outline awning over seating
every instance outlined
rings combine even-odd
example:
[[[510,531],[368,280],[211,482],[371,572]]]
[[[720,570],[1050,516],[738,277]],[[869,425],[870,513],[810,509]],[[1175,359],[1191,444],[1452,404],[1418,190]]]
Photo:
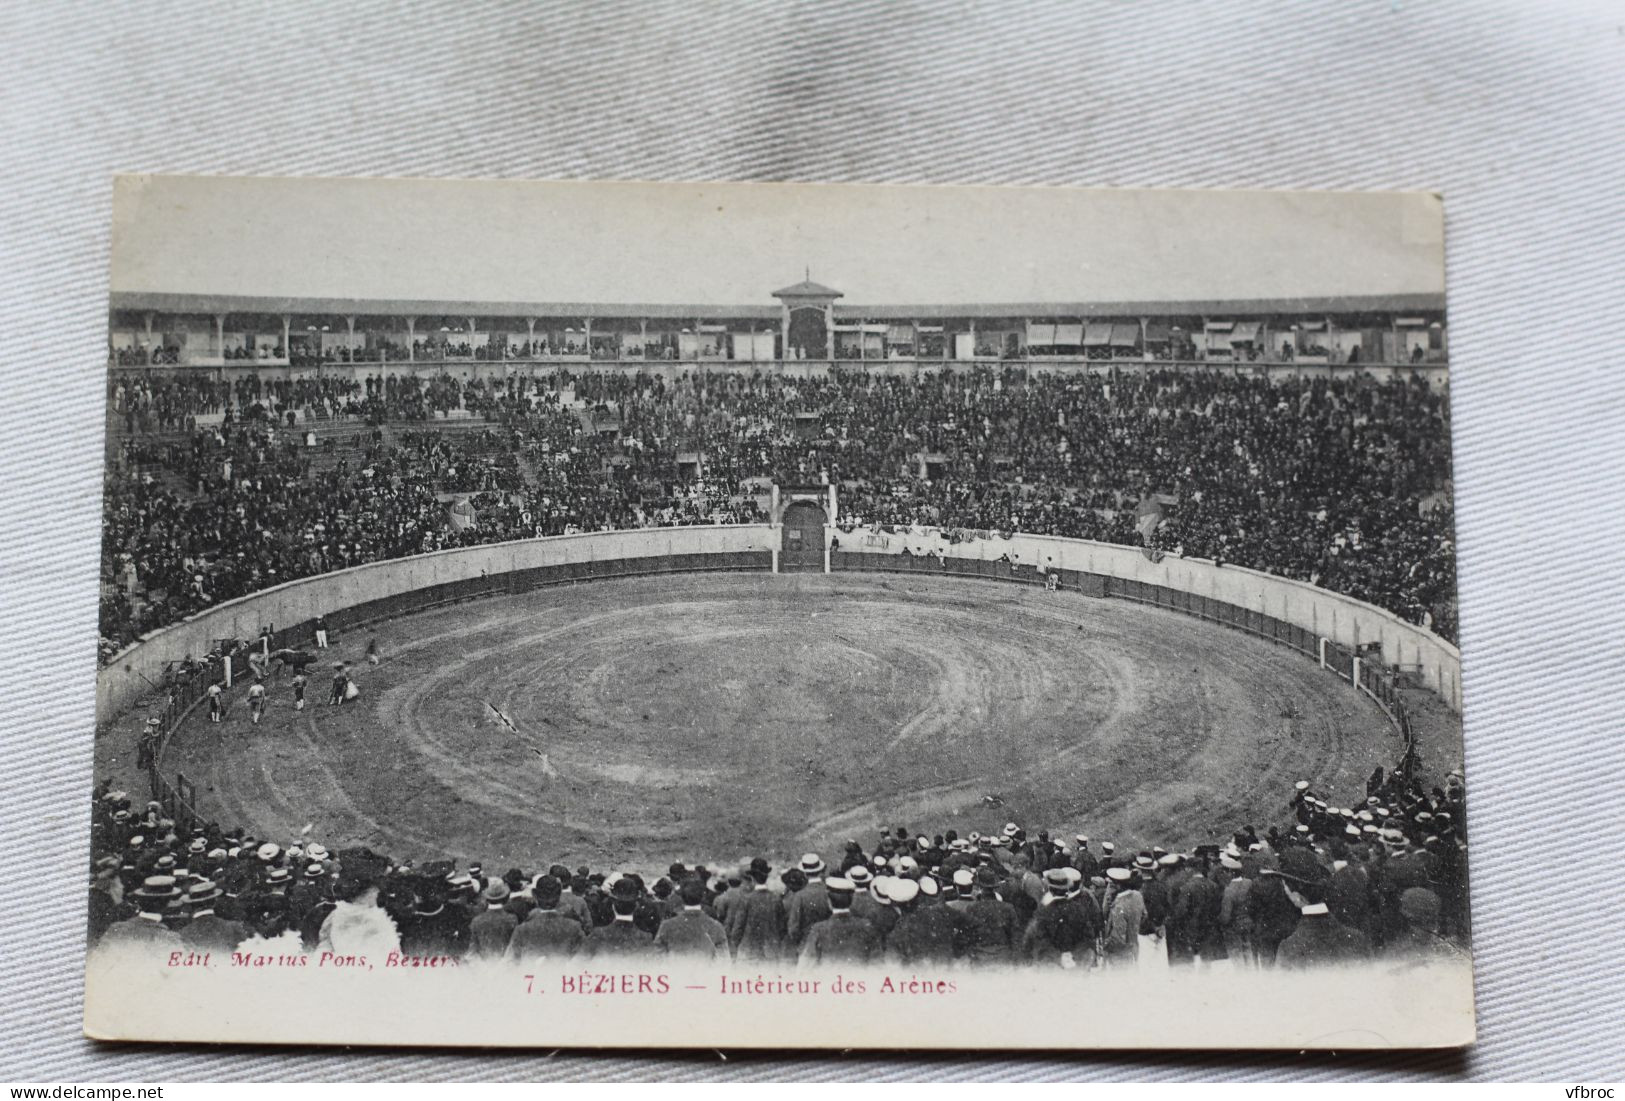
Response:
[[[886,338],[888,343],[901,344],[911,344],[915,341],[913,325],[892,325],[887,328]]]
[[[1206,331],[1213,332],[1228,332],[1236,326],[1234,321],[1217,320],[1206,322],[1205,327]]]
[[[1117,322],[1112,327],[1111,344],[1115,347],[1133,347],[1138,345],[1139,339],[1139,324],[1131,322]]]
[[[1056,324],[1054,342],[1058,346],[1076,347],[1083,345],[1083,324]]]
[[[1327,327],[1327,323],[1323,320],[1305,320],[1296,323],[1294,327],[1305,332],[1319,332],[1326,331]]]
[[[1146,323],[1145,338],[1145,344],[1165,344],[1171,342],[1172,336],[1172,325],[1167,321],[1151,320]]]
[[[1111,343],[1113,325],[1108,322],[1091,322],[1086,325],[1083,343],[1085,347],[1102,347]]]
[[[1426,328],[1428,324],[1425,319],[1411,317],[1413,318],[1398,318],[1394,321],[1396,326],[1402,328]]]
[[[1028,346],[1052,347],[1055,343],[1055,326],[1051,324],[1029,322],[1026,327]]]
[[[1252,343],[1257,341],[1259,332],[1261,328],[1261,323],[1252,321],[1238,322],[1235,326],[1231,336],[1232,343]]]
[[[945,329],[940,325],[922,325],[915,325],[916,330],[922,334],[931,334],[942,333]]]

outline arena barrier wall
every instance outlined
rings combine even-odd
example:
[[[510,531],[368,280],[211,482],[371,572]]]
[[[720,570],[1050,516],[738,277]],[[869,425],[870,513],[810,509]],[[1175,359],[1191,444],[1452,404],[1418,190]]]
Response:
[[[294,581],[232,600],[150,633],[120,653],[98,673],[98,721],[108,721],[144,695],[165,688],[170,667],[189,656],[201,661],[223,640],[256,639],[265,627],[273,628],[271,647],[307,645],[313,634],[312,621],[320,614],[335,633],[400,614],[485,595],[520,592],[547,585],[617,576],[715,570],[770,570],[780,532],[767,524],[646,529],[561,536],[454,549],[374,563]],[[233,673],[246,671],[246,657],[238,654]]]
[[[548,584],[630,574],[721,569],[769,570],[780,532],[769,524],[650,529],[553,537],[458,549],[375,563],[292,582],[231,601],[154,632],[120,653],[98,673],[98,716],[105,721],[163,683],[167,668],[189,655],[200,660],[222,639],[254,639],[267,625],[274,629],[273,647],[308,642],[308,623],[323,614],[336,632],[365,622],[489,593],[518,592]],[[1290,646],[1320,660],[1317,639],[1324,637],[1335,647],[1328,664],[1353,681],[1355,659],[1360,658],[1359,683],[1376,696],[1383,669],[1394,667],[1428,687],[1459,714],[1461,703],[1459,650],[1445,640],[1388,612],[1308,584],[1207,560],[1166,557],[1154,564],[1135,548],[1055,537],[1019,535],[1006,544],[1017,565],[990,557],[988,546],[974,541],[950,546],[943,560],[837,548],[831,562],[836,569],[933,570],[1041,584],[1052,570],[1063,588],[1157,605],[1243,629]]]
[[[335,635],[377,621],[469,599],[604,578],[716,570],[772,570],[781,530],[771,524],[650,529],[554,537],[456,549],[370,564],[299,580],[240,598],[150,634],[118,655],[98,676],[98,719],[108,721],[149,691],[168,689],[149,778],[168,815],[184,825],[195,815],[184,775],[170,783],[161,763],[170,737],[213,682],[250,675],[249,649],[206,658],[222,640],[254,640],[271,627],[267,649],[310,645],[318,614]],[[1460,713],[1459,653],[1454,646],[1390,613],[1300,582],[1204,560],[1165,558],[1153,563],[1137,549],[1081,540],[1019,535],[994,547],[983,540],[950,545],[941,556],[838,549],[830,556],[833,569],[948,574],[1043,586],[1053,577],[1056,588],[1154,605],[1239,629],[1295,649],[1361,690],[1385,712],[1405,740],[1407,762],[1414,752],[1407,718],[1390,668],[1413,675]],[[189,655],[205,664],[185,679],[174,676],[173,667]]]
[[[941,557],[902,555],[900,549],[884,551],[836,549],[831,558],[832,568],[946,572],[1042,585],[1053,571],[1061,588],[1155,605],[1241,629],[1300,650],[1363,689],[1386,710],[1393,708],[1397,692],[1385,679],[1392,667],[1436,693],[1454,712],[1461,713],[1460,650],[1435,634],[1381,609],[1307,583],[1201,559],[1165,557],[1154,563],[1137,548],[1057,537],[1017,535],[996,545],[977,540],[947,546]],[[1318,642],[1326,638],[1330,647],[1324,656]]]

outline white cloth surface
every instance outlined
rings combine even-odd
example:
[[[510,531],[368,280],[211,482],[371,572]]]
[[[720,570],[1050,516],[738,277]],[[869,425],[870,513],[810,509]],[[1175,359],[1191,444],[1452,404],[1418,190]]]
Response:
[[[297,5],[10,1],[1,40],[0,320],[6,354],[0,376],[0,718],[7,789],[0,816],[9,843],[0,870],[0,1079],[22,1082],[254,1079],[1153,1078],[1322,1079],[1451,1076],[1587,1081],[1622,1077],[1620,888],[1608,865],[1625,847],[1619,702],[1625,695],[1625,508],[1625,373],[1614,344],[1625,332],[1624,14],[1617,4],[1373,0],[895,6],[880,0],[717,4],[352,3]],[[95,1046],[80,1036],[85,801],[90,777],[110,178],[118,170],[213,173],[647,178],[1438,189],[1446,198],[1480,1045],[1467,1055],[949,1057],[481,1055]]]

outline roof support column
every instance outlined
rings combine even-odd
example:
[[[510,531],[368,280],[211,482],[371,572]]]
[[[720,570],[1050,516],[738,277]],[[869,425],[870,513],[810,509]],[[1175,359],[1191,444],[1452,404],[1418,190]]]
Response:
[[[1153,358],[1148,341],[1149,318],[1142,316],[1138,319],[1140,328],[1140,344],[1142,355],[1142,361],[1151,362]]]
[[[640,362],[646,360],[648,344],[647,337],[647,318],[640,318],[640,344],[638,349]]]
[[[155,346],[153,314],[149,312],[144,315],[146,354],[146,360],[149,367],[154,362],[156,350]]]
[[[824,306],[824,311],[826,334],[826,356],[832,361],[836,358],[837,351],[835,340],[836,336],[834,325],[833,304],[829,303]]]
[[[971,351],[971,359],[974,361],[978,353],[977,348],[976,325],[973,317],[969,322],[969,331]]]
[[[224,325],[225,315],[216,313],[213,317],[215,325],[214,355],[224,359]]]
[[[291,315],[284,314],[281,318],[282,324],[282,357],[285,362],[291,363]]]
[[[406,323],[408,339],[407,343],[408,361],[411,362],[415,360],[415,318],[409,316],[404,319]]]
[[[788,361],[792,355],[789,339],[790,333],[790,320],[791,312],[787,303],[781,300],[781,329],[779,349],[779,358],[783,361]]]
[[[356,319],[354,315],[346,315],[346,320],[348,333],[347,338],[347,346],[350,353],[350,360],[352,363],[356,362],[355,331],[355,323]]]
[[[535,330],[536,320],[534,317],[527,318],[527,341],[525,355],[527,359],[534,358],[535,352]]]

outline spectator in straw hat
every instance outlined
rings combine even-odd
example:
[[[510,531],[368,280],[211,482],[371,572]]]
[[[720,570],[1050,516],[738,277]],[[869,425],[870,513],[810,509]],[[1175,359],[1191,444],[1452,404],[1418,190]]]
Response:
[[[799,954],[799,964],[803,967],[866,965],[880,960],[882,949],[881,939],[871,924],[852,912],[851,905],[857,889],[850,879],[836,877],[827,881],[826,887],[830,910],[829,917],[811,927]]]
[[[485,909],[472,919],[469,926],[469,955],[476,958],[494,959],[502,957],[507,951],[511,937],[519,922],[507,907],[510,891],[503,879],[491,878],[481,894]]]
[[[140,886],[131,893],[130,897],[137,911],[134,917],[112,923],[100,943],[105,946],[173,950],[183,946],[180,937],[163,923],[171,905],[180,895],[174,876],[154,875],[145,878]]]
[[[1232,960],[1232,967],[1243,968],[1256,966],[1256,956],[1252,942],[1252,906],[1251,893],[1256,873],[1256,860],[1244,859],[1236,843],[1232,842],[1220,854],[1221,868],[1230,874],[1222,890],[1218,922],[1224,941],[1227,958]]]
[[[1095,941],[1100,931],[1100,923],[1091,897],[1086,907],[1075,887],[1082,877],[1070,866],[1059,866],[1044,873],[1045,894],[1024,930],[1020,947],[1020,958],[1041,966],[1057,966],[1066,969],[1092,965]]]
[[[965,956],[970,962],[980,964],[1005,964],[1013,961],[1023,930],[1015,907],[1001,898],[998,892],[999,878],[991,866],[983,866],[976,871],[974,884],[975,898],[964,913]]]
[[[1140,888],[1141,883],[1139,873],[1127,867],[1111,866],[1106,869],[1108,884],[1105,907],[1106,911],[1102,948],[1104,965],[1118,967],[1137,965],[1142,931],[1148,918]]]
[[[958,914],[946,905],[936,904],[932,896],[937,881],[927,876],[919,879],[914,893],[909,892],[914,881],[905,881],[910,886],[899,886],[895,894],[899,909],[899,919],[886,941],[886,959],[899,966],[945,966],[953,962],[959,931]]]
[[[1085,884],[1101,873],[1102,863],[1090,850],[1090,838],[1082,833],[1075,836],[1076,845],[1070,863],[1082,874]]]
[[[806,853],[801,859],[797,869],[806,879],[806,886],[784,897],[786,924],[786,946],[789,951],[797,951],[811,926],[827,918],[830,912],[824,876],[826,869],[825,862],[815,853]]]
[[[202,879],[193,882],[186,894],[185,901],[191,917],[179,936],[187,947],[197,951],[217,951],[228,953],[249,937],[249,929],[240,922],[223,918],[217,914],[215,908],[223,893],[212,880]]]

